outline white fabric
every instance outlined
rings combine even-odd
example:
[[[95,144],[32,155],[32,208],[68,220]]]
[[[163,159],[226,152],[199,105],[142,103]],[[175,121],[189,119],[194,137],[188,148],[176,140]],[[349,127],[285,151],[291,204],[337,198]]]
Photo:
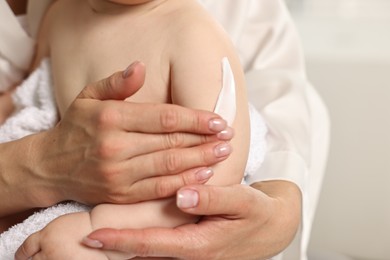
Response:
[[[14,112],[0,127],[0,143],[16,140],[28,135],[32,134],[52,128],[58,121],[57,110],[53,92],[49,61],[46,59],[42,61],[41,66],[37,69],[19,86],[16,89],[12,96],[14,105],[16,107]]]
[[[266,122],[268,127],[267,144],[267,154],[263,166],[250,180],[254,182],[263,180],[278,179],[292,181],[300,187],[304,199],[302,228],[294,241],[284,254],[277,257],[277,259],[306,259],[306,250],[309,238],[310,229],[321,184],[326,159],[329,123],[327,111],[321,100],[306,79],[302,53],[295,29],[282,0],[199,0],[215,17],[224,27],[231,37],[236,47],[247,75],[248,90],[258,93],[249,96]],[[29,21],[35,23],[30,28],[36,28],[45,7],[50,0],[30,1],[29,12]],[[6,26],[8,21],[0,15],[0,29]],[[1,37],[2,41],[7,40],[9,44],[13,44],[12,39]]]

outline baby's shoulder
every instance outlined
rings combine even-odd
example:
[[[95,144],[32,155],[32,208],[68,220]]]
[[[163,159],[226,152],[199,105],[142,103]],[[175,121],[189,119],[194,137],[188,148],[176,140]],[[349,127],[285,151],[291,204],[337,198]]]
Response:
[[[202,6],[196,1],[187,1],[192,3],[184,6],[181,11],[173,12],[169,22],[171,26],[170,33],[172,42],[171,47],[174,53],[195,53],[199,51],[206,51],[211,53],[215,52],[216,56],[220,53],[230,53],[234,48],[230,38],[224,29],[214,17]]]
[[[225,33],[223,29],[220,25],[208,11],[197,1],[182,1],[183,3],[177,10],[173,9],[169,17],[169,21],[171,28],[177,32],[177,36],[190,36],[193,34],[199,35],[216,34],[223,34]]]
[[[84,4],[84,1],[74,0],[56,0],[51,4],[46,13],[44,22],[50,27],[54,26],[60,22],[69,22],[73,20],[74,20],[75,16],[80,16],[79,12],[84,9],[79,7],[83,4]]]

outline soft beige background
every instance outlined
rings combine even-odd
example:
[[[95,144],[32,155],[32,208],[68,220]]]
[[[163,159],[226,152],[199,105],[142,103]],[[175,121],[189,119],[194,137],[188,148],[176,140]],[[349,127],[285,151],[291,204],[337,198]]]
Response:
[[[308,76],[323,97],[328,106],[332,122],[332,139],[328,166],[314,224],[310,246],[309,260],[343,259],[390,260],[390,75],[390,0],[288,0],[303,42],[307,62]]]

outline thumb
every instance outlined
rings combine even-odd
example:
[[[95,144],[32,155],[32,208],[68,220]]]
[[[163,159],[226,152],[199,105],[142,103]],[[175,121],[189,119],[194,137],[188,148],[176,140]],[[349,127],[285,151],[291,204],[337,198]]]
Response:
[[[190,214],[211,216],[218,215],[222,215],[228,218],[238,218],[246,214],[247,212],[253,205],[254,200],[258,196],[252,191],[255,189],[242,185],[222,186],[198,185],[191,186],[187,186],[180,189],[177,193],[177,206],[183,211]]]
[[[116,72],[109,77],[88,85],[84,88],[78,96],[78,98],[83,99],[112,100],[123,100],[137,92],[141,88],[144,83],[145,77],[145,66],[143,63],[136,61],[129,66],[125,71]]]

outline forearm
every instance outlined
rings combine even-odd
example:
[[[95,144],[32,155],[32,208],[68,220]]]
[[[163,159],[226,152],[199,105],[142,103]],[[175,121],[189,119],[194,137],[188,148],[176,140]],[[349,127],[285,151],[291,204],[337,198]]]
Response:
[[[0,144],[0,195],[1,199],[0,210],[0,217],[6,216],[33,208],[46,207],[55,203],[52,194],[48,192],[47,185],[43,179],[39,177],[37,169],[37,161],[36,161],[38,150],[45,150],[39,140],[45,138],[45,133],[41,133],[36,135],[32,135],[15,141]]]
[[[266,181],[262,182],[258,182],[250,185],[268,196],[276,202],[272,204],[274,205],[273,215],[269,219],[269,226],[273,234],[277,234],[276,236],[270,234],[270,239],[262,240],[262,243],[258,243],[263,249],[265,254],[269,257],[274,256],[278,253],[283,251],[293,240],[301,222],[302,214],[302,195],[300,190],[296,184],[288,181]]]

